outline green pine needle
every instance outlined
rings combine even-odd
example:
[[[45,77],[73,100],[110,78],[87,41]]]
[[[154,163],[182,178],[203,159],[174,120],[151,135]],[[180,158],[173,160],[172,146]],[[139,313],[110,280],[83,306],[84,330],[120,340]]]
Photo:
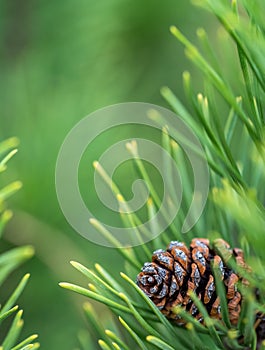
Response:
[[[26,274],[21,280],[16,288],[5,303],[1,303],[2,305],[0,309],[0,331],[2,338],[1,350],[26,350],[39,348],[39,343],[35,342],[37,335],[30,336],[16,345],[20,335],[24,322],[22,318],[22,310],[18,310],[18,305],[14,306],[24,289],[29,279],[30,275]],[[13,271],[24,262],[29,259],[34,255],[34,249],[30,246],[26,246],[22,247],[14,248],[0,255],[0,286],[4,282],[9,275]],[[12,216],[12,212],[8,209],[6,209],[6,200],[22,187],[22,183],[18,180],[7,185],[0,190],[0,238],[4,228]],[[8,161],[18,152],[16,148],[19,142],[17,138],[11,138],[0,143],[0,174],[7,170]],[[2,333],[2,321],[15,314],[10,328],[5,331],[5,334]]]

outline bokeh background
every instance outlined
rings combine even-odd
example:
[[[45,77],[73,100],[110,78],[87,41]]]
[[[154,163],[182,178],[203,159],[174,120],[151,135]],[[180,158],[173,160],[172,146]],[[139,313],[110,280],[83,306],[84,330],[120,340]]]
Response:
[[[99,1],[83,0],[59,0],[55,1],[33,0],[0,0],[0,43],[1,47],[0,66],[0,139],[16,135],[20,140],[19,152],[11,162],[3,182],[19,179],[23,182],[23,189],[9,201],[9,205],[14,211],[14,216],[6,231],[1,251],[13,245],[32,244],[36,250],[35,257],[12,275],[1,294],[1,300],[7,296],[25,272],[31,272],[31,280],[20,301],[26,321],[23,334],[38,332],[43,349],[74,349],[78,347],[77,332],[86,326],[82,314],[82,298],[59,288],[58,281],[83,282],[78,273],[71,268],[69,261],[76,260],[88,266],[98,262],[117,275],[123,261],[114,249],[100,247],[85,240],[73,230],[62,215],[57,201],[54,180],[56,157],[65,136],[78,121],[91,112],[111,104],[130,101],[141,101],[167,106],[160,95],[160,88],[164,85],[170,86],[179,97],[183,99],[182,72],[186,69],[193,71],[183,53],[183,47],[169,34],[169,25],[176,24],[190,39],[195,39],[195,32],[198,27],[215,28],[216,23],[208,14],[193,6],[187,0],[166,0],[162,2],[157,0],[103,0]],[[96,216],[107,215],[90,190],[93,186],[93,172],[92,163],[108,145],[109,137],[103,137],[90,149],[83,165],[84,176],[80,178],[81,186],[90,193],[89,204]],[[120,186],[130,194],[130,176],[123,176],[130,173],[126,167],[117,175]],[[123,128],[117,135],[134,136],[145,131]],[[104,307],[96,306],[103,322],[107,313]],[[194,81],[201,78],[193,72]]]

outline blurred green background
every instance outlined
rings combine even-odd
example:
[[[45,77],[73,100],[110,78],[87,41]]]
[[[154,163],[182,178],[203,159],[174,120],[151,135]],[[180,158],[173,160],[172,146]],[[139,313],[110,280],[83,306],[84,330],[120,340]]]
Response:
[[[96,260],[115,274],[120,270],[122,260],[114,249],[104,248],[90,243],[74,232],[61,213],[56,196],[54,180],[56,157],[65,136],[78,121],[91,112],[101,107],[120,102],[135,101],[149,102],[166,106],[160,95],[160,86],[169,85],[182,99],[182,72],[186,69],[192,70],[184,56],[182,46],[169,34],[169,26],[174,23],[193,40],[197,26],[211,26],[212,18],[185,0],[167,0],[163,2],[156,0],[102,0],[97,2],[88,0],[59,0],[55,1],[33,0],[0,0],[0,29],[1,55],[0,94],[1,116],[0,139],[16,135],[20,140],[19,152],[9,166],[4,182],[19,179],[23,182],[23,188],[9,203],[15,214],[6,231],[3,250],[13,245],[32,244],[36,250],[35,257],[14,274],[1,292],[1,299],[6,297],[24,272],[31,271],[31,280],[20,301],[26,321],[23,333],[38,332],[43,349],[73,349],[78,346],[77,333],[84,325],[81,307],[82,298],[58,288],[58,282],[64,280],[78,282],[79,276],[70,266],[69,261],[73,259],[91,267]],[[80,179],[81,187],[92,187],[92,161],[98,158],[107,145],[107,138],[102,137],[91,150],[86,161],[88,175]],[[99,207],[97,201],[90,198],[90,206],[97,216],[105,207]],[[134,137],[136,129],[120,129],[119,136]],[[128,178],[121,173],[118,180],[122,188],[126,189]],[[105,308],[97,307],[103,318],[106,312]]]

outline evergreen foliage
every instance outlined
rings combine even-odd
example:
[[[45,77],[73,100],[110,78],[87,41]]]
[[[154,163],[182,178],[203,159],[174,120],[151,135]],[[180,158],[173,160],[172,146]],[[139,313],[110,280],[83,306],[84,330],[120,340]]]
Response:
[[[211,179],[209,200],[200,220],[192,231],[187,234],[181,235],[182,220],[185,215],[192,189],[189,171],[185,166],[183,160],[184,155],[180,147],[169,136],[165,127],[162,136],[162,144],[174,157],[182,174],[182,179],[186,179],[183,204],[174,222],[162,235],[151,242],[136,248],[121,249],[118,242],[112,240],[125,262],[121,276],[113,276],[97,263],[93,269],[89,269],[76,262],[71,264],[89,280],[88,288],[68,283],[61,283],[61,286],[107,305],[113,312],[115,321],[111,323],[112,330],[103,330],[107,326],[101,324],[91,304],[85,304],[84,309],[93,334],[99,339],[98,344],[101,349],[165,349],[265,349],[265,342],[257,338],[255,313],[264,314],[265,284],[265,207],[265,191],[264,187],[265,173],[264,97],[265,87],[265,28],[262,16],[265,12],[265,3],[261,0],[251,1],[195,0],[196,5],[203,7],[216,16],[222,27],[218,41],[220,48],[225,48],[229,39],[234,46],[234,61],[239,62],[232,78],[220,64],[207,33],[202,28],[197,31],[199,46],[193,44],[174,26],[170,28],[171,32],[184,46],[187,57],[201,72],[204,78],[203,92],[196,94],[189,71],[183,74],[183,83],[187,98],[186,102],[180,101],[169,88],[162,88],[162,94],[171,107],[192,129],[203,145],[209,166]],[[201,302],[193,294],[194,302],[205,317],[205,326],[180,309],[176,310],[187,320],[186,327],[179,327],[169,322],[152,302],[135,284],[135,279],[145,261],[150,261],[153,250],[160,248],[164,249],[171,240],[183,241],[188,244],[192,238],[197,236],[209,238],[212,243],[215,238],[222,238],[230,243],[232,247],[238,246],[244,250],[246,262],[252,269],[251,273],[237,266],[232,259],[222,256],[226,263],[240,275],[249,281],[249,287],[238,286],[244,296],[241,315],[237,326],[211,319],[206,313]],[[95,341],[88,333],[82,331],[79,337],[82,350],[93,348]],[[151,218],[159,206],[157,193],[151,191],[151,197],[147,204],[148,213]],[[125,203],[116,184],[107,180],[122,209]],[[124,225],[140,222],[139,217],[135,213],[123,215]],[[94,218],[91,223],[103,235],[111,240],[111,234]],[[148,182],[144,166],[138,158],[135,162],[138,173]],[[222,292],[222,288],[218,288],[222,302],[223,320],[227,319],[227,308]],[[137,147],[133,142],[128,148],[137,159]],[[163,118],[157,118],[157,123],[164,128]],[[102,173],[102,168],[97,165],[96,170]],[[259,289],[259,298],[255,297]]]
[[[20,281],[15,289],[6,301],[2,304],[1,300],[0,317],[0,350],[33,350],[39,348],[39,343],[36,342],[37,335],[36,334],[29,336],[23,340],[19,340],[23,325],[24,322],[22,318],[23,310],[21,310],[17,304],[17,300],[23,291],[29,279],[30,275],[26,274]],[[1,288],[4,288],[4,282],[13,271],[24,262],[33,256],[35,250],[30,246],[21,246],[23,247],[14,248],[6,252],[1,253],[0,258],[0,282]],[[12,217],[12,212],[6,207],[6,200],[18,190],[21,188],[21,184],[18,180],[7,185],[0,190],[0,238],[2,234],[5,226]],[[10,138],[0,143],[0,174],[6,170],[8,161],[16,154],[17,150],[18,140],[15,138]],[[6,332],[2,324],[7,318],[13,318],[11,325]]]

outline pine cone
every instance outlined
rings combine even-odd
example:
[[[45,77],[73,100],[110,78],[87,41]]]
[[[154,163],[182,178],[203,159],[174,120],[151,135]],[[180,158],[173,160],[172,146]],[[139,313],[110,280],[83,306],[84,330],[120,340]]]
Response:
[[[264,348],[265,342],[265,314],[260,312],[259,311],[256,315],[255,330],[256,330],[257,340],[257,348],[258,350],[263,346]],[[257,300],[260,301],[261,301],[260,291],[257,288],[255,293]]]
[[[137,284],[145,293],[157,306],[166,317],[173,320],[177,323],[182,325],[186,322],[178,315],[173,310],[175,306],[180,305],[188,312],[199,321],[203,323],[203,318],[199,311],[189,296],[190,291],[195,292],[206,308],[211,317],[217,319],[221,319],[221,310],[219,297],[217,296],[213,273],[211,269],[211,262],[220,269],[222,279],[225,287],[230,321],[232,325],[236,325],[238,321],[240,313],[242,296],[236,287],[237,282],[241,280],[245,284],[248,282],[241,279],[234,271],[227,267],[215,250],[210,248],[208,239],[198,238],[194,238],[191,243],[188,249],[183,242],[176,241],[172,241],[168,246],[166,251],[161,249],[154,252],[150,263],[145,263],[141,271],[137,277]],[[224,247],[228,257],[232,254],[239,265],[247,268],[245,264],[242,250],[238,249],[231,250],[227,242],[219,238],[215,243]]]

